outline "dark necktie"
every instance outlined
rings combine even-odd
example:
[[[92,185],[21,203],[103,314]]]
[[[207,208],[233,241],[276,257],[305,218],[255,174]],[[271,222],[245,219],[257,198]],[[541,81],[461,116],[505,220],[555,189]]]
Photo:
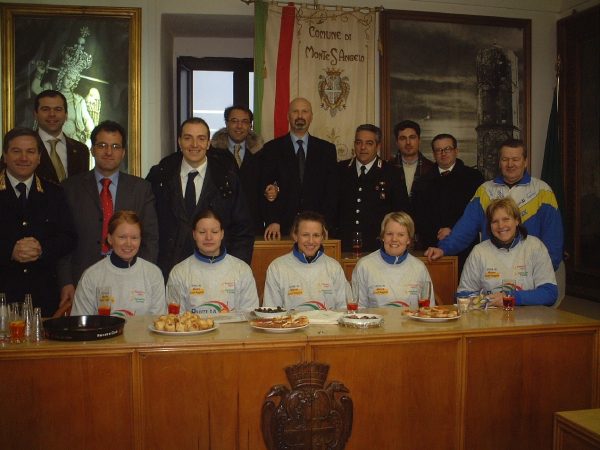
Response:
[[[366,173],[366,167],[363,165],[361,165],[360,170],[359,181],[360,181],[364,180]]]
[[[298,160],[298,164],[300,180],[301,182],[303,181],[305,165],[305,151],[303,147],[303,141],[301,140],[297,140],[298,148],[297,156]]]
[[[188,217],[191,219],[194,212],[196,208],[196,192],[194,180],[198,173],[197,171],[192,171],[188,173],[188,178],[185,191],[184,200]]]
[[[451,171],[449,170],[445,170],[440,173],[441,176],[445,176],[449,175]]]
[[[108,224],[113,214],[113,208],[112,195],[109,189],[111,182],[110,178],[103,178],[101,181],[102,185],[102,189],[100,193],[100,198],[103,216],[102,229],[102,253],[105,254],[109,252],[110,248],[106,240],[108,232]]]
[[[19,198],[22,208],[25,209],[27,202],[26,186],[24,182],[20,182],[16,185],[16,189],[19,191],[20,194]]]

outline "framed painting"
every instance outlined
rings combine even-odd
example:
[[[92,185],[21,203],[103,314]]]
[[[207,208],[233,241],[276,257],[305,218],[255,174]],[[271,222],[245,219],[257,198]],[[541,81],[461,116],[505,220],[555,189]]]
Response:
[[[421,150],[428,158],[432,158],[430,143],[434,135],[448,132],[457,138],[460,158],[469,166],[478,168],[487,180],[493,178],[498,172],[497,147],[506,138],[521,138],[529,149],[530,131],[530,46],[531,20],[493,17],[387,10],[381,14],[381,40],[383,48],[381,59],[381,117],[386,157],[397,154],[396,140],[393,130],[395,124],[404,119],[415,120],[421,127]]]
[[[104,120],[115,120],[127,129],[128,155],[123,170],[139,176],[141,171],[140,148],[140,75],[141,9],[137,8],[63,6],[20,4],[3,4],[1,8],[2,36],[2,123],[4,133],[15,126],[37,127],[33,115],[35,96],[47,88],[61,91],[68,100],[68,117],[63,127],[63,132],[70,137],[90,145],[90,134],[95,125]]]

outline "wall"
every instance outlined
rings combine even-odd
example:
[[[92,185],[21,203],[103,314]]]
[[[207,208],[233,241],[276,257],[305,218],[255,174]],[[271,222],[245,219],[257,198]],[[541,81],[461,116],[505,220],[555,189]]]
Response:
[[[162,14],[179,14],[253,16],[253,8],[238,0],[139,0],[119,1],[102,0],[90,1],[86,0],[68,1],[63,4],[91,6],[126,6],[142,8],[142,116],[141,120],[142,134],[142,175],[146,174],[150,167],[173,148],[171,123],[175,104],[173,97],[174,93],[173,66],[179,48],[188,47],[190,37],[178,38],[176,29],[172,35],[165,35],[162,25]],[[539,176],[541,169],[548,117],[554,83],[554,62],[556,51],[556,19],[578,5],[590,6],[598,1],[552,0],[504,0],[499,7],[497,0],[455,0],[451,2],[437,1],[385,0],[381,1],[353,0],[327,0],[323,4],[342,4],[348,6],[380,6],[391,9],[419,10],[423,11],[525,18],[532,19],[532,70],[531,113],[532,173]],[[61,4],[61,0],[46,0],[34,2],[38,4]],[[12,3],[31,3],[17,0]]]

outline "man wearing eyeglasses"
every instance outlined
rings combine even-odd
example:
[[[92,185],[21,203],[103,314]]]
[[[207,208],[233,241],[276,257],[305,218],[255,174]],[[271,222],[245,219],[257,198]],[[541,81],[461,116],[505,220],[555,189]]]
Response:
[[[462,215],[466,206],[478,187],[483,183],[484,179],[479,171],[464,164],[462,160],[458,158],[459,151],[457,141],[454,136],[447,134],[439,134],[433,138],[431,145],[434,158],[436,162],[432,171],[423,178],[424,187],[415,199],[415,221],[419,236],[419,246],[424,249],[436,246],[438,241],[449,235],[454,225]],[[468,248],[459,253],[459,267],[461,268],[472,247],[476,242],[475,238]]]
[[[73,212],[75,225],[78,236],[78,244],[71,254],[61,260],[59,266],[59,281],[62,287],[61,294],[61,308],[72,301],[76,285],[85,270],[110,252],[106,243],[107,225],[113,213],[120,210],[131,210],[136,212],[143,225],[142,241],[138,256],[156,263],[158,250],[158,226],[153,193],[150,183],[139,177],[128,174],[119,170],[126,153],[127,140],[124,128],[115,121],[104,121],[94,128],[91,134],[92,154],[95,160],[95,166],[93,170],[70,177],[62,183],[70,207]]]
[[[253,114],[250,109],[242,105],[234,105],[225,109],[224,116],[226,127],[219,130],[213,135],[210,148],[208,152],[223,156],[228,162],[233,170],[238,173],[248,208],[252,217],[254,235],[262,235],[264,230],[264,223],[260,208],[261,197],[262,193],[259,184],[260,169],[259,165],[260,153],[264,143],[262,137],[252,130]]]

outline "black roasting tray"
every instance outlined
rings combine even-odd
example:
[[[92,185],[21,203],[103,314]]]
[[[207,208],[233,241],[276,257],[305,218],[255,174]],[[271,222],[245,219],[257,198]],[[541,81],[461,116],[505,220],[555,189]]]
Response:
[[[125,319],[111,316],[89,315],[72,316],[49,319],[44,321],[44,329],[47,338],[52,340],[71,341],[87,341],[111,338],[122,334],[125,321]]]

